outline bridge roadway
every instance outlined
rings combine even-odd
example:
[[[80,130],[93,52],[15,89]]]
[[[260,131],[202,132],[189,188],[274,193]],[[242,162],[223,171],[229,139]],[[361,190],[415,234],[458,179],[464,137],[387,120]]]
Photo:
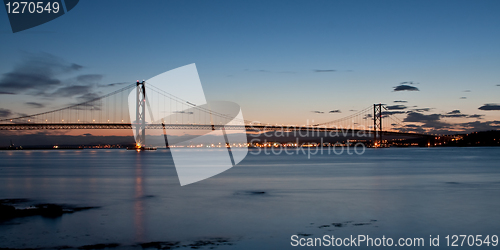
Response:
[[[315,133],[335,132],[348,135],[353,133],[357,134],[359,132],[372,134],[373,130],[346,129],[331,127],[297,126],[261,125],[214,125],[192,124],[166,124],[163,126],[162,124],[150,124],[145,127],[148,129],[163,129],[164,126],[166,129],[185,129],[206,130],[219,129],[223,128],[227,130],[240,130],[244,128],[247,132],[277,131],[290,132],[297,131]],[[0,130],[57,130],[80,129],[132,129],[132,124],[128,123],[49,123],[45,124],[29,123],[20,124],[13,123],[9,124],[0,124]],[[433,135],[415,133],[388,131],[383,131],[383,135],[393,135],[419,137],[433,137]]]

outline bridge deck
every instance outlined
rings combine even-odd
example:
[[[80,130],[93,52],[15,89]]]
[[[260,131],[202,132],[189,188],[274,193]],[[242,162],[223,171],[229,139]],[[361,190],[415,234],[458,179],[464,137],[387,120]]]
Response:
[[[295,131],[312,132],[316,133],[325,132],[331,132],[347,134],[358,133],[358,132],[371,134],[374,131],[370,130],[353,129],[345,128],[346,129],[332,127],[330,128],[326,127],[302,126],[281,126],[259,125],[215,125],[193,124],[164,124],[165,129],[184,129],[207,130],[217,129],[236,130],[244,129],[249,132],[274,131],[292,132]],[[14,123],[12,124],[0,124],[0,130],[52,130],[85,129],[132,129],[132,124],[128,123],[63,123],[41,124],[31,123],[19,124]],[[391,135],[425,137],[434,136],[423,134],[388,131],[383,131],[384,134]],[[146,126],[147,129],[164,129],[162,124],[151,124]]]

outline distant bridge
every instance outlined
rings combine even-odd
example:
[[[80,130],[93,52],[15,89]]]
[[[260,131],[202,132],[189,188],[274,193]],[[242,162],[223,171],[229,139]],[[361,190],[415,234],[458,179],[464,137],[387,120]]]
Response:
[[[405,124],[394,115],[384,112],[385,107],[381,104],[375,104],[348,116],[330,122],[311,125],[276,125],[257,123],[246,120],[237,121],[236,126],[233,117],[207,109],[177,97],[148,83],[148,95],[146,95],[146,82],[138,82],[103,96],[66,107],[41,113],[13,118],[0,120],[0,130],[58,130],[81,129],[135,129],[137,134],[144,139],[145,129],[183,129],[206,130],[224,129],[229,130],[240,130],[244,128],[247,132],[261,132],[274,131],[291,132],[296,131],[319,132],[368,133],[372,135],[374,143],[382,143],[382,135],[391,135],[421,137],[433,137],[433,135],[415,133],[404,131]],[[135,88],[137,92],[134,96],[136,103],[132,110],[136,111],[136,119],[131,123],[128,104],[129,92]],[[156,117],[166,117],[162,121],[148,124],[146,106],[151,110],[151,106],[155,107]],[[391,124],[385,131],[383,125],[387,123]],[[189,110],[196,110],[196,113],[184,111]]]

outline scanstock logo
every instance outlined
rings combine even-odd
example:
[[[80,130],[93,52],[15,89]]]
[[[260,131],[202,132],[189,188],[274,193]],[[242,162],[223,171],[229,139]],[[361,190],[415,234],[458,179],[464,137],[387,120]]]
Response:
[[[207,102],[198,74],[195,64],[190,64],[163,73],[143,82],[138,81],[136,89],[131,91],[128,97],[130,119],[135,139],[138,147],[169,147],[181,186],[201,181],[225,171],[242,161],[248,153],[246,131],[242,112],[240,106],[236,103],[224,101],[213,101]]]
[[[46,0],[30,1],[22,0],[18,1],[4,0],[4,5],[6,9],[13,33],[29,29],[53,20],[63,15],[73,9],[78,4],[79,0],[52,0],[48,1]]]

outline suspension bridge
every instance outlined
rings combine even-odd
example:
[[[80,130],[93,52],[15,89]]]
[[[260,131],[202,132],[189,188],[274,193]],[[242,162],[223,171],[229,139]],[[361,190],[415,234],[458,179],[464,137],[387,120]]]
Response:
[[[235,123],[233,116],[215,111],[200,104],[200,106],[175,96],[153,85],[138,81],[108,94],[89,100],[62,108],[35,114],[0,120],[0,130],[56,130],[79,129],[133,129],[144,139],[145,129],[196,129],[201,130],[214,129],[244,129],[248,132],[258,132],[277,131],[290,132],[297,131],[320,132],[362,132],[372,134],[374,144],[383,142],[383,135],[393,135],[419,137],[431,137],[435,135],[422,134],[404,131],[405,126],[404,122],[386,110],[384,104],[373,104],[348,116],[325,123],[306,125],[277,125],[258,123],[247,120],[240,120]],[[135,88],[135,107],[129,107],[130,93]],[[160,122],[147,121],[148,109],[150,117],[163,117]],[[135,119],[131,120],[129,113],[130,109],[135,111]],[[155,114],[150,113],[153,108]]]

